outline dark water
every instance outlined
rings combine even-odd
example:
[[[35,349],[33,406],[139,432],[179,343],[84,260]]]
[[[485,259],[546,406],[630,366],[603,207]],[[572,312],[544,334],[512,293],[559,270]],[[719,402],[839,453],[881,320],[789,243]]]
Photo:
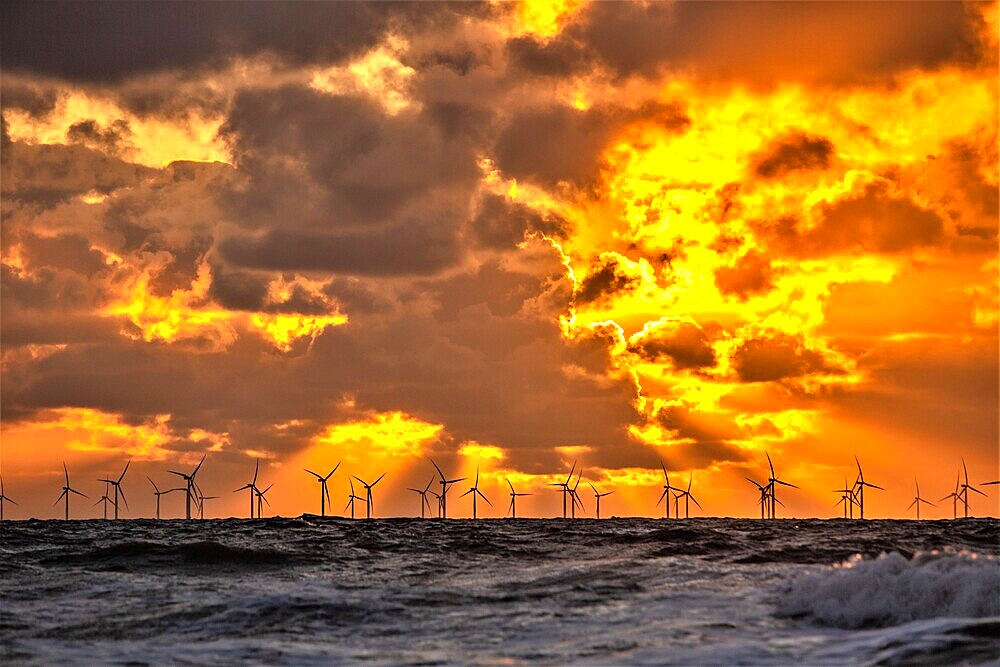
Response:
[[[548,664],[811,664],[977,663],[1000,660],[1000,521],[987,519],[951,521],[687,520],[397,520],[351,521],[308,516],[292,519],[187,521],[7,521],[0,529],[0,660],[5,663],[150,664],[340,663],[481,664],[538,662]]]

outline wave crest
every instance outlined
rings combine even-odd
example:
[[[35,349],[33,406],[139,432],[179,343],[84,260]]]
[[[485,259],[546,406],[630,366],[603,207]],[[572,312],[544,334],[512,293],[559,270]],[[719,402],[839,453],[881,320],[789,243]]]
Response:
[[[898,625],[916,620],[942,617],[965,618],[1000,617],[1000,559],[967,551],[931,551],[917,554],[910,560],[896,552],[881,555],[872,561],[856,556],[839,565],[796,578],[783,590],[777,606],[778,616],[805,617],[821,624],[850,629]]]

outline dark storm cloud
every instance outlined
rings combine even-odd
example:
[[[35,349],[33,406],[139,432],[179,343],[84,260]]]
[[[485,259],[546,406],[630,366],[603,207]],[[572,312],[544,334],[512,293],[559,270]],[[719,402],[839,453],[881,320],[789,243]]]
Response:
[[[680,132],[687,128],[690,121],[681,108],[672,104],[648,103],[637,108],[629,109],[618,107],[596,107],[583,111],[561,105],[538,108],[528,108],[514,113],[498,137],[494,150],[497,165],[506,175],[552,187],[564,180],[580,188],[592,187],[596,183],[601,167],[600,156],[614,134],[626,124],[640,120],[646,120],[667,129]]]
[[[376,276],[425,274],[436,272],[457,260],[457,249],[454,238],[433,236],[428,229],[415,224],[411,226],[406,225],[369,232],[346,232],[323,235],[273,231],[257,238],[245,237],[230,237],[220,244],[221,255],[230,263],[239,267],[285,271],[323,271],[333,273]]]
[[[361,314],[347,325],[330,329],[315,341],[308,356],[274,358],[265,342],[251,336],[239,339],[224,353],[193,354],[175,346],[139,343],[115,336],[84,346],[73,346],[37,362],[29,378],[7,384],[2,395],[3,409],[23,412],[46,407],[88,407],[121,414],[131,421],[169,412],[178,421],[221,432],[237,422],[243,425],[242,435],[233,440],[237,447],[253,447],[273,424],[295,419],[327,424],[339,418],[334,404],[349,393],[368,410],[400,410],[433,423],[443,423],[456,441],[472,439],[505,447],[516,465],[544,473],[544,450],[563,445],[626,446],[628,425],[634,417],[634,388],[629,381],[606,378],[610,360],[606,343],[595,336],[564,342],[557,323],[548,312],[532,316],[503,303],[492,309],[484,299],[497,299],[494,283],[514,283],[495,269],[474,281],[446,280],[435,290],[450,306],[451,319],[438,319],[402,304],[371,315]],[[528,299],[549,288],[548,281],[528,276],[521,294]],[[558,275],[562,266],[552,257],[549,275]],[[302,445],[300,441],[280,445],[291,449]],[[580,372],[567,375],[566,367],[578,368]]]
[[[648,330],[641,336],[630,344],[629,350],[647,361],[661,362],[669,359],[676,369],[689,369],[711,367],[716,364],[716,357],[709,337],[705,330],[693,323],[668,321]]]
[[[14,141],[4,146],[0,169],[2,177],[2,192],[5,197],[51,206],[75,196],[94,191],[107,194],[124,187],[134,186],[154,172],[153,170],[112,157],[98,151],[79,145],[31,145]]]
[[[641,285],[641,277],[623,272],[619,263],[614,255],[605,255],[595,259],[587,275],[581,282],[577,289],[576,300],[581,303],[588,303],[633,291]]]
[[[798,377],[816,372],[829,372],[833,370],[825,362],[821,354],[805,347],[802,342],[784,334],[778,334],[772,337],[748,339],[736,349],[733,355],[733,365],[741,382],[766,382]]]
[[[512,61],[529,73],[560,76],[589,72],[599,63],[619,77],[634,75],[652,77],[665,69],[689,70],[708,78],[734,78],[765,84],[783,80],[811,80],[841,83],[874,78],[916,67],[931,68],[951,63],[974,64],[980,47],[977,38],[978,20],[962,3],[942,2],[896,3],[766,2],[590,3],[555,39],[544,42],[519,37],[508,46]]]
[[[454,21],[462,13],[485,13],[491,10],[485,5],[440,3],[416,6],[405,3],[288,3],[267,1],[234,3],[184,1],[160,3],[130,2],[12,2],[3,3],[0,34],[4,66],[7,71],[28,72],[74,80],[106,82],[164,69],[187,68],[216,64],[225,58],[271,52],[290,62],[338,62],[371,48],[396,21],[415,31]]]
[[[103,128],[93,119],[89,119],[72,124],[67,132],[67,138],[70,143],[78,143],[94,147],[108,154],[118,154],[123,148],[123,143],[127,141],[131,133],[128,122],[120,119],[113,122],[107,127]]]
[[[86,237],[76,234],[67,234],[45,237],[41,237],[29,232],[18,236],[17,240],[21,243],[26,267],[32,271],[45,267],[70,270],[89,278],[106,266],[103,253],[91,248],[90,242]]]
[[[234,158],[249,185],[228,196],[235,219],[245,226],[270,229],[263,237],[232,237],[221,244],[223,255],[236,266],[282,270],[315,270],[368,275],[423,274],[439,270],[457,259],[460,230],[468,216],[479,175],[476,145],[455,128],[442,129],[442,117],[429,113],[406,112],[390,117],[373,101],[360,98],[330,95],[299,87],[288,87],[275,91],[239,93],[222,132],[234,149]]]
[[[775,249],[793,256],[821,256],[851,250],[885,253],[895,253],[939,243],[944,237],[944,221],[937,211],[921,206],[905,196],[894,193],[887,182],[880,181],[866,185],[860,192],[852,193],[839,200],[821,205],[818,214],[819,222],[813,228],[801,231],[797,219],[790,217],[753,224],[757,233]]]
[[[523,240],[526,233],[536,232],[551,236],[564,236],[568,231],[568,222],[554,214],[542,214],[523,204],[509,200],[505,197],[489,194],[483,198],[471,223],[472,230],[482,246],[498,248],[512,248]]]
[[[833,143],[822,137],[814,137],[798,131],[774,140],[752,159],[754,166],[754,174],[764,178],[776,178],[795,171],[822,170],[828,167],[834,151]]]
[[[749,251],[738,259],[733,266],[717,268],[714,273],[716,287],[725,295],[733,295],[746,300],[749,296],[770,290],[773,286],[771,265],[769,260],[760,253],[755,251]]]

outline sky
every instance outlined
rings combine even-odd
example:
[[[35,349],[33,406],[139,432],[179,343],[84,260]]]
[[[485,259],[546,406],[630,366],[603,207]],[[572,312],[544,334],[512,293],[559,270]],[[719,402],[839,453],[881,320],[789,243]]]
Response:
[[[199,478],[211,516],[246,515],[246,497],[231,491],[249,481],[258,459],[272,514],[318,512],[318,484],[302,468],[329,472],[335,513],[347,503],[349,473],[368,480],[387,473],[375,490],[375,515],[415,515],[434,460],[455,476],[481,474],[480,516],[505,515],[509,480],[521,493],[519,516],[555,516],[562,511],[556,484],[576,462],[588,517],[594,514],[593,487],[616,492],[602,500],[602,515],[660,516],[661,464],[701,502],[691,515],[757,516],[757,492],[745,477],[766,481],[768,452],[780,477],[799,486],[779,494],[778,516],[837,516],[835,489],[856,478],[855,455],[879,490],[866,494],[866,516],[903,517],[919,483],[926,517],[951,517],[949,495],[964,458],[972,484],[998,479],[998,12],[996,3],[587,3],[560,1],[507,3],[4,3],[2,9],[0,208],[2,215],[2,368],[0,465],[11,517],[58,517],[63,461],[77,490],[72,516],[98,517],[103,478],[133,461],[124,482],[129,517],[153,514],[152,480],[165,489],[206,456]],[[969,497],[972,514],[998,516],[998,486]],[[163,516],[182,514],[182,493],[163,498]],[[454,494],[448,515],[471,516],[471,502]]]

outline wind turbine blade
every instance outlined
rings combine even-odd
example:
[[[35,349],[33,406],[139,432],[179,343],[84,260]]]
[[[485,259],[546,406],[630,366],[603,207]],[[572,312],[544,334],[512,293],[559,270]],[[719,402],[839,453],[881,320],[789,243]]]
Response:
[[[460,497],[464,497],[475,491],[475,489],[469,489],[469,490],[462,494],[461,495]]]
[[[476,470],[475,482],[474,487],[478,487],[479,478],[480,472],[478,464]]]
[[[663,492],[659,498],[656,504],[658,506],[664,499],[668,491],[669,490],[665,488]]]
[[[604,496],[607,496],[612,494],[616,491],[615,490],[611,490],[613,491],[606,492],[602,495]]]
[[[324,478],[317,473],[308,469],[303,469],[303,470],[312,475],[322,480]]]
[[[972,491],[985,497],[988,495],[984,493],[973,486],[970,485],[970,486],[965,487]]]
[[[489,506],[492,507],[492,503],[489,500],[482,492],[477,489],[476,490],[477,494],[485,501],[486,501]]]
[[[128,509],[128,503],[123,489],[118,484],[118,490],[121,496],[126,508]]]
[[[775,476],[773,465],[773,464],[769,456],[769,452],[765,451],[765,455],[766,455],[768,461],[771,474],[771,477],[774,478]]]
[[[905,511],[907,511],[913,507],[918,502],[917,499],[914,499],[906,509]]]
[[[341,465],[342,461],[338,461],[338,462],[330,472],[325,478],[322,479],[327,480],[335,473],[339,467]]]
[[[885,490],[884,488],[877,485],[865,482],[863,482],[864,485],[873,488],[881,490]]]
[[[438,472],[441,479],[443,481],[446,479],[444,475],[442,470],[440,468],[432,458],[429,458],[432,464]]]
[[[745,479],[754,485],[759,489],[764,489],[762,488],[764,487],[754,480],[748,477],[745,477]]]
[[[69,481],[68,470],[66,466],[65,462],[63,462],[64,472],[67,488],[69,485]]]
[[[67,493],[65,489],[63,491],[54,503],[53,505],[57,505],[63,498],[66,494]]]
[[[507,477],[505,475],[505,480],[510,488],[512,494],[516,492],[515,491],[511,483]]]
[[[796,485],[779,480],[773,480],[778,483],[789,487],[798,489],[799,487],[796,486]]]
[[[698,502],[693,495],[688,494],[688,496],[691,500],[693,502],[700,508],[698,509],[703,509],[702,507]]]
[[[84,494],[74,489],[69,489],[69,491],[73,493],[82,497],[89,497]]]
[[[117,481],[120,484],[124,477],[130,465],[132,459],[130,458]]]
[[[385,477],[387,473],[384,473],[378,477],[370,486],[372,487],[374,486]]]
[[[207,455],[208,454],[202,456],[202,458],[199,463],[193,471],[192,470],[191,476],[194,477],[200,469],[200,468],[204,462]]]
[[[150,482],[154,488],[154,489],[158,494],[159,492],[159,490],[155,483],[152,479],[147,476],[147,478]]]
[[[775,502],[776,502],[783,507],[784,507],[784,505],[780,500],[773,496],[771,496]]]

